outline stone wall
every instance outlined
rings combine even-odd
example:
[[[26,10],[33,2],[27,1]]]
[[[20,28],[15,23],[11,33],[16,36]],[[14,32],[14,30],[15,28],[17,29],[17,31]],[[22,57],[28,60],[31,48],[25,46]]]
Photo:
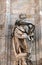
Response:
[[[11,29],[12,29],[12,27],[14,27],[14,24],[17,18],[18,19],[18,17],[20,13],[24,13],[27,14],[28,20],[30,20],[36,26],[36,38],[37,40],[36,40],[37,42],[36,42],[36,49],[35,49],[35,43],[33,44],[33,49],[32,49],[32,61],[35,61],[35,58],[37,60],[41,58],[42,54],[40,53],[41,51],[40,50],[41,50],[41,48],[42,46],[41,46],[42,45],[42,39],[41,39],[41,35],[40,35],[41,32],[38,31],[42,31],[40,30],[40,20],[39,20],[40,18],[39,18],[39,5],[38,4],[39,4],[38,0],[5,0],[3,1],[3,0],[0,0],[0,65],[14,65],[13,63],[14,63],[14,58],[13,57],[14,55],[13,55],[12,41],[11,41]],[[35,52],[35,50],[38,50]],[[41,19],[42,19],[42,16]],[[42,27],[42,24],[41,27]],[[41,42],[41,45],[40,45]],[[36,56],[35,53],[36,53]],[[11,26],[13,26],[11,27]],[[40,40],[38,41],[38,40]],[[41,55],[39,56],[39,55]],[[42,20],[41,20],[42,21]],[[42,22],[41,22],[42,23]],[[39,35],[38,35],[39,34]],[[40,49],[39,48],[40,48]],[[40,51],[40,52],[39,52]],[[36,58],[37,57],[37,58]],[[38,62],[37,62],[38,63]]]

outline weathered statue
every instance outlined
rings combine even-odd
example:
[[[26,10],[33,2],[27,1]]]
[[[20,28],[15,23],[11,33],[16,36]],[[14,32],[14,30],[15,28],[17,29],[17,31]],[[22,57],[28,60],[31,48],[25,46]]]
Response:
[[[19,16],[19,20],[16,20],[14,29],[12,35],[12,41],[13,45],[14,53],[15,58],[14,65],[28,65],[27,60],[29,56],[28,47],[28,45],[26,39],[30,40],[28,41],[33,41],[34,39],[34,32],[35,26],[33,24],[29,23],[27,22],[29,21],[25,21],[26,15],[22,14],[20,15]]]

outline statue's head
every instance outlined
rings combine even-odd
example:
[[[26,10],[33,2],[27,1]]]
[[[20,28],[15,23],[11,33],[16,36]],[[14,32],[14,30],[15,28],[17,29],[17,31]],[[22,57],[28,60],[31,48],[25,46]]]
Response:
[[[19,16],[20,19],[26,19],[27,18],[26,14],[22,14],[22,12]]]

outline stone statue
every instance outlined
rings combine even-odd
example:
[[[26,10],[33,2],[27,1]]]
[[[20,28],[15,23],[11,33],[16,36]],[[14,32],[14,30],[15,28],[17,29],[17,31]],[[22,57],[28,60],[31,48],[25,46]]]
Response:
[[[14,52],[15,62],[14,60],[14,65],[28,65],[27,59],[28,59],[30,53],[28,51],[28,45],[26,39],[30,40],[28,41],[33,41],[34,39],[34,32],[35,26],[31,23],[29,23],[25,21],[26,17],[26,15],[22,14],[19,15],[19,20],[16,20],[14,29],[12,35],[12,41]]]

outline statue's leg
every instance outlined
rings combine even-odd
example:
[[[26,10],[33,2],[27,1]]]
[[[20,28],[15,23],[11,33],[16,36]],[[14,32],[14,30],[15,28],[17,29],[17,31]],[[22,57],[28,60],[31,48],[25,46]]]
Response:
[[[27,65],[26,60],[24,57],[19,60],[19,65]]]
[[[19,49],[20,42],[23,43],[23,47],[25,47],[26,44],[27,47],[26,39],[24,43],[24,41],[21,42],[17,37],[15,37],[15,41],[16,45],[15,43],[17,50],[18,52],[19,50],[20,55],[22,51],[23,50]],[[25,58],[24,57],[19,60],[14,62],[14,65],[27,65]],[[25,49],[26,49],[27,48],[25,48]],[[25,50],[25,52],[26,52],[26,51]],[[24,52],[23,51],[23,53],[24,53]],[[17,60],[17,59],[16,58],[16,60]]]
[[[19,38],[15,37],[15,44],[16,42],[15,46],[16,44],[16,49],[18,53],[16,54],[21,53],[20,44]]]
[[[14,65],[18,65],[18,61],[16,59],[14,62]]]
[[[16,36],[15,39],[17,50],[17,52],[20,52],[16,54],[19,55],[17,54],[21,53],[21,50],[19,44],[20,46],[20,42],[18,38]],[[16,63],[16,65],[21,65],[21,59],[18,59],[18,61],[14,63]]]
[[[24,48],[25,54],[27,52],[28,54],[28,48],[29,50],[28,44],[25,38],[22,43],[22,44]]]
[[[19,65],[21,65],[22,61],[21,63],[21,58],[19,61]]]
[[[20,65],[27,65],[26,60],[23,56],[21,63],[22,61],[22,64]]]
[[[28,45],[26,39],[24,39],[22,43],[25,49],[24,51],[26,52],[24,53],[28,52]],[[25,57],[23,57],[22,60],[22,65],[27,65]]]

